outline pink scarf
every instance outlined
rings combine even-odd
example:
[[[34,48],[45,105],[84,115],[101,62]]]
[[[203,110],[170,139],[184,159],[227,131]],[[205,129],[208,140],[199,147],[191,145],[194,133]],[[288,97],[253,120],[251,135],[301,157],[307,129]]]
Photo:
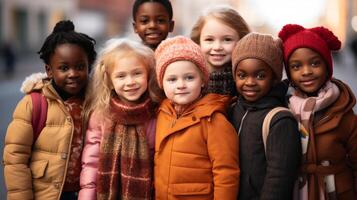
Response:
[[[293,89],[292,96],[289,101],[291,110],[294,114],[299,123],[300,127],[303,137],[301,138],[303,158],[302,163],[303,166],[307,164],[322,165],[326,165],[326,162],[318,163],[317,158],[315,143],[315,139],[313,125],[314,114],[318,111],[325,109],[336,101],[340,94],[338,87],[333,83],[331,81],[327,81],[324,87],[320,89],[316,97],[308,97],[300,91]],[[318,199],[323,200],[328,198],[331,194],[327,194],[331,191],[326,191],[326,177],[317,176],[316,172],[308,175],[304,173],[299,179],[299,188],[298,195],[300,200],[311,199]],[[334,179],[333,177],[328,176],[329,180]],[[329,182],[330,186],[335,183]]]

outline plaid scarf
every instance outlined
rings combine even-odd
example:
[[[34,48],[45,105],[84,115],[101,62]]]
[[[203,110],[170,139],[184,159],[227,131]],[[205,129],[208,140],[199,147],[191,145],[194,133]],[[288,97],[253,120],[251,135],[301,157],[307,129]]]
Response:
[[[105,123],[105,131],[102,137],[100,149],[97,184],[97,199],[114,200],[118,199],[127,200],[133,199],[138,200],[143,200],[150,199],[152,187],[152,170],[150,153],[147,139],[146,138],[146,124],[154,114],[153,105],[150,99],[146,98],[143,102],[134,106],[125,104],[117,98],[112,98],[111,105],[112,121]]]
[[[325,109],[336,101],[340,94],[338,87],[330,81],[328,81],[323,88],[321,88],[316,97],[308,97],[298,90],[293,89],[291,98],[290,99],[290,108],[299,122],[300,122],[300,131],[305,133],[301,140],[303,157],[302,158],[303,167],[310,165],[318,166],[320,165],[325,166],[329,165],[328,161],[323,161],[318,164],[315,142],[315,138],[313,124],[314,113]],[[307,172],[303,170],[303,175],[299,179],[299,200],[312,199],[334,199],[335,191],[327,191],[325,187],[334,188],[334,183],[328,180],[334,179],[333,175],[322,176],[317,173]]]

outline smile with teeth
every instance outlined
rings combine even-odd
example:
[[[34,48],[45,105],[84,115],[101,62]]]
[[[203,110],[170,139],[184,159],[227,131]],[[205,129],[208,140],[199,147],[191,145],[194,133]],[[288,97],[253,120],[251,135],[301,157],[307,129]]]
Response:
[[[149,33],[145,35],[147,36],[145,37],[151,38],[155,38],[160,37],[160,33]]]
[[[257,91],[249,90],[244,90],[243,93],[247,96],[255,96],[257,93]]]

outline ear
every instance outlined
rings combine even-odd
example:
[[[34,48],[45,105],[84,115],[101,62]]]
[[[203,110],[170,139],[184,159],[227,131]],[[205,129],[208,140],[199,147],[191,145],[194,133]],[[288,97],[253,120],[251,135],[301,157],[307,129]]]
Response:
[[[171,20],[169,24],[169,32],[173,32],[175,23],[175,21]]]
[[[53,78],[53,74],[52,70],[50,66],[46,64],[45,67],[45,68],[48,78],[52,79]]]
[[[136,21],[132,22],[132,25],[135,33],[137,33],[137,31],[136,22],[134,22]]]

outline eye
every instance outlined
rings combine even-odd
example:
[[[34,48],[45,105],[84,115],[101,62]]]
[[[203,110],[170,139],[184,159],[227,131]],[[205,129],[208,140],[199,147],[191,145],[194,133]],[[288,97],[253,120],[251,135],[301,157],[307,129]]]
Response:
[[[147,24],[149,21],[149,19],[147,18],[140,18],[139,21],[140,24]]]
[[[168,21],[164,18],[159,18],[158,20],[157,18],[157,23],[162,24],[166,23]]]
[[[121,79],[125,78],[126,75],[122,73],[118,74],[114,77],[116,78]]]
[[[167,82],[172,83],[176,81],[177,79],[174,77],[170,77],[166,79]]]
[[[211,42],[215,41],[214,40],[213,38],[206,38],[202,41]]]
[[[228,38],[224,38],[224,42],[232,42],[233,40],[233,38],[227,37]]]
[[[317,60],[313,60],[311,63],[312,68],[313,67],[317,67],[321,65],[322,61],[318,59],[315,59]]]
[[[246,74],[241,72],[237,72],[236,77],[241,80],[244,80],[246,78]]]
[[[290,63],[289,66],[290,69],[295,70],[299,70],[299,69],[301,65],[298,63]]]
[[[87,66],[84,64],[80,64],[76,66],[76,69],[81,71],[85,69]]]
[[[256,77],[258,80],[264,80],[266,76],[264,72],[261,72],[257,74]]]
[[[187,75],[186,77],[185,75],[185,80],[190,81],[191,81],[195,79],[195,76],[191,75]]]
[[[139,76],[143,74],[143,72],[141,71],[135,71],[134,74],[134,76]]]
[[[59,68],[61,71],[66,71],[70,68],[66,65],[60,65]]]

